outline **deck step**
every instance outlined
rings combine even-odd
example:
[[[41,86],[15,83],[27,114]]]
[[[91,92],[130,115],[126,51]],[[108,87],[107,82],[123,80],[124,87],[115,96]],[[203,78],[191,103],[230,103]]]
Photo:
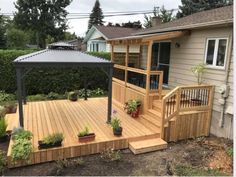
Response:
[[[147,113],[151,116],[156,118],[160,118],[161,116],[161,112],[153,109],[148,109]]]
[[[153,132],[160,133],[161,129],[160,131],[160,126],[158,126],[147,120],[142,117],[144,115],[139,116],[141,117],[137,119],[135,119],[146,127],[153,131]]]
[[[155,151],[165,149],[167,148],[167,142],[166,142],[160,138],[151,138],[149,139],[137,141],[129,142],[129,147],[131,151],[135,154],[139,154]]]
[[[161,127],[161,122],[160,118],[155,118],[152,116],[145,114],[143,115],[141,115],[141,119],[143,119],[154,125],[158,127]]]

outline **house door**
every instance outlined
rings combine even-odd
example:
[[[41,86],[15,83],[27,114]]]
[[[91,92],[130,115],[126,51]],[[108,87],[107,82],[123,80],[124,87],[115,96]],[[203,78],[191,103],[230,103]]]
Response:
[[[169,72],[170,56],[170,51],[171,43],[169,42],[156,42],[153,44],[152,51],[152,62],[151,69],[154,70],[159,70],[163,71],[163,84],[168,85]]]

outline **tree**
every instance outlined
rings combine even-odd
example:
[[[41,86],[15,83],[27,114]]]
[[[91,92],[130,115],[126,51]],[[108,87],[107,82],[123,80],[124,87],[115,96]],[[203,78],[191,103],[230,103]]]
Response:
[[[158,12],[158,8],[154,7],[153,12],[153,16],[148,15],[150,16],[146,15],[148,14],[144,14],[144,22],[143,26],[146,28],[148,28],[152,27],[152,19],[153,17],[157,17]]]
[[[173,14],[173,10],[166,10],[164,6],[165,5],[163,5],[160,10],[160,14],[159,12],[158,17],[160,17],[161,20],[162,18],[162,23],[164,23],[172,21],[174,19]]]
[[[140,21],[137,21],[131,22],[130,21],[126,23],[123,23],[122,22],[121,27],[130,28],[142,28],[142,25]]]
[[[31,30],[35,32],[37,36],[37,41],[38,45],[42,48],[46,48],[46,39],[48,35],[49,35],[56,39],[60,38],[64,35],[64,31],[68,28],[67,23],[66,17],[68,13],[65,9],[71,2],[73,0],[43,0],[39,1],[33,0],[35,1],[29,0],[17,0],[15,4],[17,11],[14,16],[14,20],[17,26],[18,27],[23,30]]]
[[[169,10],[165,9],[164,5],[159,9],[161,10],[157,10],[157,8],[154,8],[153,12],[153,16],[149,16],[145,14],[144,17],[144,22],[143,26],[146,28],[148,28],[152,27],[152,18],[155,17],[159,17],[161,19],[162,23],[170,22],[171,21],[175,18],[173,14],[173,10]]]
[[[10,19],[5,16],[1,15],[0,16],[0,48],[6,48],[6,34],[7,26],[10,20]]]
[[[26,45],[29,41],[29,35],[25,32],[19,29],[13,28],[11,28],[7,30],[7,47],[12,48],[21,49],[26,48]]]
[[[100,4],[99,0],[96,0],[95,3],[95,4],[90,15],[88,25],[88,30],[94,25],[103,25],[104,23],[103,18],[104,18],[102,10],[100,6]]]
[[[177,13],[176,17],[179,18],[190,15],[197,12],[208,10],[212,9],[229,5],[231,5],[233,4],[233,0],[181,0],[182,4],[182,5],[179,6],[179,11]]]

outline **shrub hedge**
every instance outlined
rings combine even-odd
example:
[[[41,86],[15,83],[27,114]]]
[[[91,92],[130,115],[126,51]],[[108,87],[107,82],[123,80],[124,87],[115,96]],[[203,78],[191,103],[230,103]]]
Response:
[[[55,92],[60,94],[64,94],[67,91],[80,89],[84,87],[84,83],[87,83],[89,89],[94,89],[98,88],[98,87],[102,89],[107,90],[107,84],[108,80],[106,74],[98,68],[86,68],[70,69],[72,68],[65,69],[45,68],[43,69],[36,69],[27,74],[26,79],[26,90],[28,95],[32,95],[40,93],[41,94],[47,94],[51,92]],[[0,50],[0,90],[3,90],[8,93],[16,93],[16,77],[15,70],[14,66],[12,62],[15,59],[19,56],[33,52],[33,50]],[[91,52],[89,54],[107,59],[110,59],[110,53],[103,53]]]

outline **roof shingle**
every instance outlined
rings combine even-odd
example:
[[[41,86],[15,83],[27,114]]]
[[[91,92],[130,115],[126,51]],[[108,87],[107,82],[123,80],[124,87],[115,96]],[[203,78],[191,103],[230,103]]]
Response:
[[[212,24],[218,22],[223,24],[225,22],[231,22],[233,19],[233,5],[229,5],[231,6],[227,6],[210,10],[199,12],[170,22],[162,24],[158,26],[147,29],[142,30],[136,33],[135,34],[135,35],[146,34],[175,30],[188,29],[190,29],[194,27],[199,27],[203,26],[212,22]]]
[[[99,31],[109,39],[122,37],[126,37],[131,35],[133,33],[138,31],[137,29],[133,28],[116,27],[102,26],[95,26]]]

